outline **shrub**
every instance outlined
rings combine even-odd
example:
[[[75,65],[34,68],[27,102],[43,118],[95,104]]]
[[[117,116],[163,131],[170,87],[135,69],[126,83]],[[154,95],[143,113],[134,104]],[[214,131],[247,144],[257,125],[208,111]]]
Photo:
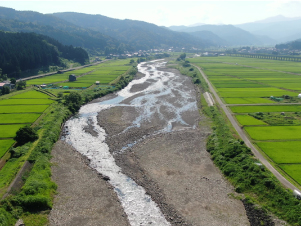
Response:
[[[29,142],[32,142],[38,139],[38,135],[36,131],[32,128],[30,126],[26,125],[26,126],[21,128],[16,132],[16,136],[14,138],[15,142],[16,140],[19,145],[22,145]]]

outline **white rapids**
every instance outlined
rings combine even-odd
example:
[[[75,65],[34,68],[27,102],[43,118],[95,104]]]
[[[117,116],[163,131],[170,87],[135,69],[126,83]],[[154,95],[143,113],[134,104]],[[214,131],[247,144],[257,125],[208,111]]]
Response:
[[[186,111],[195,110],[197,107],[196,101],[191,98],[191,94],[189,90],[181,89],[176,89],[182,85],[181,82],[173,80],[176,74],[169,72],[161,72],[155,69],[165,64],[155,60],[154,64],[150,65],[151,69],[142,66],[147,63],[138,64],[138,70],[146,75],[140,79],[131,81],[129,85],[117,93],[117,97],[110,100],[86,105],[81,108],[79,112],[79,116],[71,119],[66,122],[69,133],[65,136],[65,140],[69,143],[79,152],[90,160],[90,166],[103,175],[110,177],[109,181],[114,188],[128,217],[131,226],[152,225],[161,226],[170,225],[162,213],[157,205],[145,191],[144,188],[138,185],[130,178],[121,172],[121,168],[116,165],[113,155],[110,153],[108,145],[105,143],[106,135],[105,131],[97,124],[97,116],[100,111],[116,106],[129,106],[138,107],[140,115],[133,122],[132,127],[139,127],[144,120],[149,120],[153,114],[159,112],[160,101],[164,101],[164,105],[168,107],[168,109],[174,113],[174,118],[166,120],[166,124],[162,130],[166,132],[171,131],[172,127],[172,123],[177,123],[188,127],[192,127],[182,119],[181,114]],[[174,90],[181,93],[181,98],[175,101],[177,106],[175,106],[159,98],[167,95],[171,96]],[[142,84],[151,78],[154,82],[144,90],[135,92],[130,92],[133,85]],[[99,135],[93,136],[83,130],[89,124],[93,124],[95,132]],[[122,104],[121,101],[138,94],[142,94],[132,100],[129,105]],[[162,114],[160,117],[165,118]]]

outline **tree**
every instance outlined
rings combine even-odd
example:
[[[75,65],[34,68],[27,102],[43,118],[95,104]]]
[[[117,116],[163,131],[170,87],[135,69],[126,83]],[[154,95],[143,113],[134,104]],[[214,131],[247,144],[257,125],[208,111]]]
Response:
[[[26,81],[20,81],[16,83],[16,89],[18,90],[22,90],[26,88]]]
[[[16,79],[15,78],[11,78],[11,80],[10,78],[11,84],[16,84]]]
[[[10,92],[10,90],[8,86],[4,86],[1,91],[2,95],[9,94]]]
[[[38,135],[36,131],[32,128],[30,126],[26,125],[25,127],[20,128],[17,132],[15,137],[14,138],[15,142],[16,140],[19,145],[22,145],[29,142],[32,142],[38,139]]]
[[[70,94],[64,97],[65,101],[65,105],[67,105],[69,110],[74,114],[75,112],[79,110],[81,105],[82,99],[81,95],[79,93],[75,92],[71,92]]]

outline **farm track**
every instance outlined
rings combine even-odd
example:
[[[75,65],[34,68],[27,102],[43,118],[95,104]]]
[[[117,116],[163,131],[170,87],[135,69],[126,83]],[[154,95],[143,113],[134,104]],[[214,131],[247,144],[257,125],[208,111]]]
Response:
[[[224,104],[219,96],[213,87],[211,83],[204,72],[202,71],[200,67],[194,65],[200,72],[207,83],[211,92],[212,92],[214,96],[218,103],[225,113],[227,117],[239,135],[240,137],[245,143],[252,151],[256,158],[258,158],[260,162],[266,166],[286,188],[288,188],[292,190],[300,190],[295,186],[277,171],[269,162],[255,147],[251,142],[248,136],[240,126],[237,122],[234,117],[230,111],[227,107],[228,105]],[[261,104],[255,104],[258,105],[263,105]]]

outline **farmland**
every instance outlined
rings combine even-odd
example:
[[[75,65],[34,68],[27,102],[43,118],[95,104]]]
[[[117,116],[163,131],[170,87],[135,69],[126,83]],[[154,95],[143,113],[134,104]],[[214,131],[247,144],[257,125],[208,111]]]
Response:
[[[301,109],[301,103],[297,96],[301,90],[301,72],[300,70],[301,62],[294,62],[263,59],[236,57],[199,57],[189,59],[190,62],[202,68],[205,73],[224,103],[229,104],[228,108],[232,111],[240,125],[242,125],[243,129],[250,138],[269,159],[285,175],[289,177],[301,186],[301,134],[301,119],[300,115]],[[270,98],[271,96],[282,99],[275,100]],[[294,105],[289,103],[296,103]]]
[[[3,100],[0,100],[0,148],[0,152],[1,158],[14,142],[12,139],[15,135],[18,129],[28,124],[34,123],[47,108],[54,102],[49,96],[45,94],[31,89],[22,93],[14,95],[10,95],[5,99],[3,99],[7,96],[2,96]]]
[[[48,76],[42,78],[34,79],[27,81],[27,84],[34,85],[34,84],[38,85],[45,84],[54,84],[57,86],[66,86],[74,88],[85,88],[89,87],[94,84],[97,80],[102,84],[108,84],[126,72],[131,66],[128,64],[130,60],[119,60],[117,61],[112,61],[104,62],[100,64],[94,66],[83,68],[81,69],[54,75]],[[77,78],[77,80],[73,82],[69,82],[68,79],[70,74],[74,74]]]

